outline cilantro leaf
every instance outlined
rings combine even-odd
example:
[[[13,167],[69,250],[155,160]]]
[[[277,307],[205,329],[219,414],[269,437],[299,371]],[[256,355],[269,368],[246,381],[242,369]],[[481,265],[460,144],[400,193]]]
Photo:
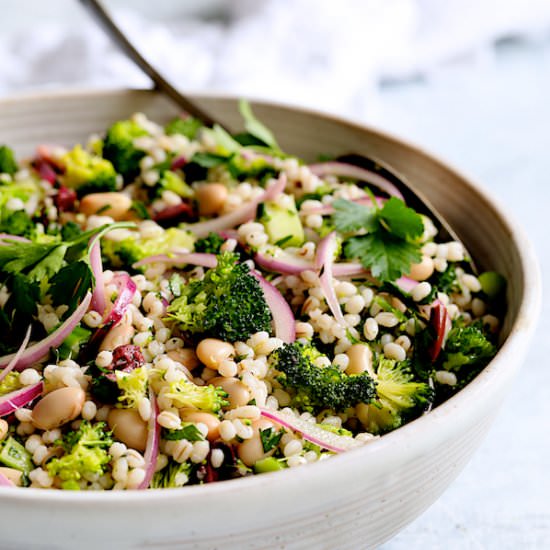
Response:
[[[385,231],[379,231],[369,234],[350,238],[344,244],[344,252],[347,258],[358,258],[364,267],[371,270],[373,276],[382,280],[394,280],[410,270],[411,264],[419,262],[421,258],[419,247],[395,236]]]
[[[260,438],[262,443],[263,452],[267,452],[278,445],[281,439],[283,434],[282,430],[278,432],[271,427],[266,429],[259,431]]]
[[[407,238],[414,239],[418,238],[422,235],[424,228],[421,216],[411,208],[407,207],[403,201],[395,197],[391,197],[378,212],[378,218],[388,229],[394,235],[404,239]]]
[[[239,104],[239,111],[244,120],[245,129],[254,137],[261,141],[264,144],[276,151],[280,152],[280,149],[272,132],[262,123],[255,117],[249,103],[242,99]]]
[[[338,199],[333,202],[334,210],[334,222],[337,230],[343,233],[358,231],[362,229],[369,231],[375,230],[378,226],[376,209],[367,207],[344,199]]]
[[[163,438],[169,441],[173,441],[180,440],[184,439],[191,442],[200,441],[205,440],[201,432],[194,423],[190,423],[184,426],[180,429],[172,430],[163,430]]]
[[[93,274],[89,264],[86,261],[82,260],[67,265],[60,269],[50,280],[50,287],[49,294],[51,295],[53,304],[55,306],[66,304],[69,308],[65,314],[65,318],[72,313],[85,296],[92,283]]]

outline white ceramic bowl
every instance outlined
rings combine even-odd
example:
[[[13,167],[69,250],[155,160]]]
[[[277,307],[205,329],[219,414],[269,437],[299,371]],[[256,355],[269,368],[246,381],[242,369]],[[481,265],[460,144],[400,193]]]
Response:
[[[485,370],[464,390],[429,414],[364,447],[307,467],[207,485],[170,490],[136,492],[78,493],[23,489],[7,489],[0,491],[1,548],[73,548],[254,549],[266,548],[353,549],[373,548],[389,538],[434,502],[465,465],[487,431],[520,364],[537,319],[540,301],[540,285],[536,258],[524,235],[495,202],[459,173],[424,152],[393,137],[351,122],[298,109],[259,103],[253,105],[256,113],[274,132],[284,149],[312,161],[320,153],[367,152],[389,163],[427,193],[452,224],[482,267],[490,267],[504,274],[508,281],[508,312],[504,328],[502,348]],[[146,112],[153,120],[164,121],[176,113],[174,107],[159,95],[146,91],[108,91],[41,95],[0,100],[0,142],[14,146],[19,154],[30,154],[38,143],[72,144],[136,111]],[[236,129],[240,123],[235,98],[200,97],[201,106]]]

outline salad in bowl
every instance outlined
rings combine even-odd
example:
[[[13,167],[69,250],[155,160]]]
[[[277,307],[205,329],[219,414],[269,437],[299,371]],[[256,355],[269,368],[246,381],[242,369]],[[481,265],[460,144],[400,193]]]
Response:
[[[494,356],[504,309],[504,278],[492,271],[477,275],[461,242],[438,239],[437,221],[408,207],[395,183],[374,170],[331,157],[310,165],[281,150],[273,134],[241,103],[246,131],[233,136],[219,126],[207,127],[192,117],[178,117],[163,127],[139,113],[70,148],[41,144],[32,158],[18,161],[7,144],[0,148],[0,485],[69,490],[161,489],[214,482],[308,465],[360,447],[430,411],[470,382]]]

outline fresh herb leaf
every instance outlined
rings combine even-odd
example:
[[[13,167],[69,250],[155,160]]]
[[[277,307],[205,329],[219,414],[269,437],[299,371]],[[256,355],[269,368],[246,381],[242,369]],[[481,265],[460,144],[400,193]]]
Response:
[[[0,173],[4,173],[12,175],[18,170],[18,167],[13,150],[5,145],[0,145]]]
[[[65,314],[65,318],[72,313],[85,296],[92,283],[93,275],[89,264],[86,261],[82,260],[67,265],[60,269],[50,280],[50,288],[49,293],[52,298],[53,305],[58,306],[64,304],[68,305],[69,309]]]
[[[374,233],[348,239],[344,245],[344,252],[347,258],[358,258],[364,267],[371,270],[373,276],[381,280],[395,280],[405,273],[409,271],[411,264],[418,263],[421,259],[420,251],[418,246],[396,237],[389,233],[382,231],[378,231]]]
[[[412,209],[408,207],[399,198],[391,197],[381,209],[376,206],[369,207],[341,199],[334,201],[335,212],[333,219],[337,230],[343,233],[364,232],[365,234],[356,235],[349,238],[344,242],[344,253],[347,258],[359,260],[365,268],[370,269],[373,276],[383,281],[391,281],[397,279],[404,273],[409,272],[411,264],[419,262],[421,258],[420,245],[416,240],[422,235],[423,225],[422,218]]]
[[[204,168],[212,168],[220,165],[228,161],[228,157],[225,155],[221,155],[212,153],[208,153],[198,152],[200,153],[195,153],[191,159],[191,163],[195,163]]]
[[[261,441],[264,452],[268,452],[279,444],[283,434],[282,430],[278,432],[274,430],[275,429],[271,427],[266,429],[259,431]]]
[[[151,219],[151,216],[150,216],[145,204],[141,201],[133,200],[130,209],[131,211],[135,212],[138,217],[145,220],[146,219]]]
[[[335,211],[334,216],[334,221],[336,229],[340,232],[345,233],[354,232],[363,229],[368,232],[376,230],[378,226],[378,222],[376,213],[376,209],[367,207],[344,199],[338,199],[333,202],[333,206]]]
[[[239,104],[239,111],[244,120],[245,129],[253,136],[269,147],[277,151],[281,151],[278,145],[272,132],[262,123],[255,117],[249,103],[242,99]]]
[[[378,212],[378,217],[381,222],[386,225],[389,231],[394,235],[403,239],[414,239],[418,238],[422,235],[424,228],[421,216],[411,208],[407,207],[403,201],[395,197],[391,197]]]
[[[191,442],[200,441],[205,440],[201,432],[195,424],[190,423],[184,426],[180,429],[176,430],[163,430],[163,438],[167,440],[172,441],[180,440],[184,439]]]

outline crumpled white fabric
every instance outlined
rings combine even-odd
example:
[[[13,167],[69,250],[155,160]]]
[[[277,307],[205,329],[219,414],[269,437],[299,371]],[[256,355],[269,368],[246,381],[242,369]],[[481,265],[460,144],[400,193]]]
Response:
[[[445,63],[490,52],[495,38],[511,35],[543,36],[550,28],[550,2],[546,0],[302,0],[233,0],[224,5],[225,17],[204,19],[197,15],[180,19],[154,20],[128,8],[116,12],[117,20],[152,62],[184,90],[211,90],[231,92],[249,97],[270,99],[355,115],[375,105],[379,84],[386,80],[397,81],[419,76],[430,77]],[[81,25],[68,24],[62,20],[38,24],[30,19],[28,29],[14,33],[4,30],[0,37],[0,94],[45,87],[88,86],[149,86],[149,80],[119,52],[90,17],[83,17]]]

